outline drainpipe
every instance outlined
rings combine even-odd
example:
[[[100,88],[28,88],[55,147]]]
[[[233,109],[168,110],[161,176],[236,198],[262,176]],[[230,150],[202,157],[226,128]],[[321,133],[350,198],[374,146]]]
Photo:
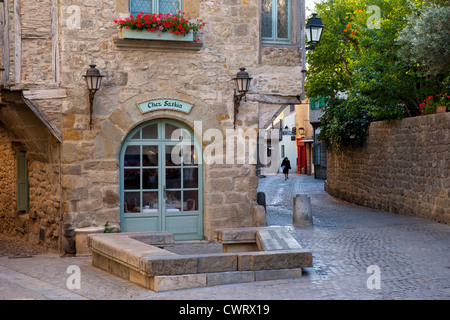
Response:
[[[305,97],[305,90],[306,68],[306,48],[305,37],[306,19],[306,15],[305,0],[302,0],[303,4],[301,7],[300,19],[301,23],[300,32],[300,38],[302,50],[301,56],[302,64],[301,77],[302,85],[301,83],[302,88],[301,95],[300,100],[301,98],[302,104]]]
[[[59,231],[59,251],[61,256],[64,255],[63,249],[62,246],[62,234],[63,214],[62,191],[62,169],[61,148],[61,142],[58,142],[57,145],[58,154],[59,168],[59,186],[60,200],[59,198],[60,204],[60,210]]]

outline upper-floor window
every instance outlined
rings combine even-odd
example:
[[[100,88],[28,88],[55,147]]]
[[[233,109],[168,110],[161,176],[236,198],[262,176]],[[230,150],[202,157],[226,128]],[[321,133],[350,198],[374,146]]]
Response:
[[[129,8],[130,14],[136,15],[140,12],[149,13],[170,13],[175,14],[178,10],[182,10],[182,0],[129,0]]]
[[[290,43],[291,37],[291,0],[261,0],[261,38],[263,42],[282,43]]]

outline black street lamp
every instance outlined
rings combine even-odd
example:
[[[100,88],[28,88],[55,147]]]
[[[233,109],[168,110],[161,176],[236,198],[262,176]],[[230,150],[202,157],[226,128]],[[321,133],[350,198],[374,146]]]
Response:
[[[240,68],[240,70],[237,74],[235,78],[232,79],[235,80],[234,102],[234,129],[236,125],[236,115],[239,111],[240,102],[245,96],[249,89],[250,83],[252,79],[246,71],[245,72],[246,68]]]
[[[313,13],[312,16],[308,20],[306,25],[306,29],[307,43],[311,46],[305,49],[310,50],[314,50],[316,45],[319,43],[321,38],[323,29],[324,29],[324,24],[323,26],[322,21],[318,16],[317,18],[317,13]]]
[[[90,110],[90,128],[92,128],[92,118],[93,106],[94,96],[96,92],[100,89],[102,77],[103,77],[100,73],[98,69],[95,69],[96,65],[92,64],[84,76],[86,80],[87,86],[89,92]]]

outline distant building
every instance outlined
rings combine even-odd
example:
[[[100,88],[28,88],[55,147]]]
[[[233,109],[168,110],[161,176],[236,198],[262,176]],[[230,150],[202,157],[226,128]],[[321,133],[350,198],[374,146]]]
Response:
[[[325,145],[319,140],[318,136],[321,130],[320,125],[320,117],[324,114],[322,109],[325,105],[325,98],[310,98],[309,101],[310,123],[313,128],[313,162],[315,170],[314,171],[314,177],[317,179],[325,180],[327,176],[327,155]]]

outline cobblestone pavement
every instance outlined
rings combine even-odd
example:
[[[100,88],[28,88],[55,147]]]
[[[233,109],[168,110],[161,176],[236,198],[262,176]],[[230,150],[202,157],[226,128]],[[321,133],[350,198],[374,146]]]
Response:
[[[157,293],[145,289],[102,271],[92,266],[90,257],[60,257],[55,253],[43,253],[33,256],[12,254],[0,255],[0,299],[74,299],[120,299],[201,300],[224,299],[236,300],[353,299],[431,299],[450,300],[450,226],[429,221],[365,208],[337,200],[324,192],[323,181],[304,176],[292,175],[285,181],[283,175],[272,175],[260,180],[259,190],[266,193],[268,225],[285,225],[302,246],[313,253],[313,267],[305,269],[302,278],[227,285]],[[292,198],[301,192],[310,195],[313,214],[313,226],[297,227],[292,225]],[[81,288],[69,290],[66,284],[71,273],[67,273],[67,267],[77,265],[81,271]],[[372,285],[373,271],[367,267],[376,265],[380,270],[380,289],[369,289],[367,284]],[[196,245],[190,245],[195,251]]]

